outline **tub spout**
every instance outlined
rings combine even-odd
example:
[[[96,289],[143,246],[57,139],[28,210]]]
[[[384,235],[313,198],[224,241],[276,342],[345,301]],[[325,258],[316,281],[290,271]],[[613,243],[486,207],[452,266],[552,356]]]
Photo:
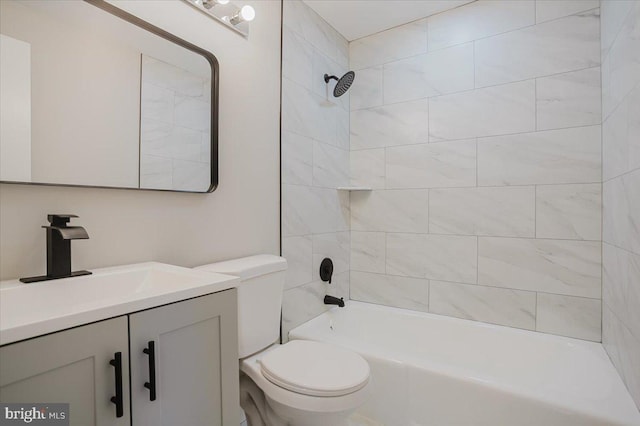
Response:
[[[345,305],[343,298],[339,298],[328,295],[325,295],[324,300],[324,304],[329,305],[336,305],[340,307],[344,307]]]

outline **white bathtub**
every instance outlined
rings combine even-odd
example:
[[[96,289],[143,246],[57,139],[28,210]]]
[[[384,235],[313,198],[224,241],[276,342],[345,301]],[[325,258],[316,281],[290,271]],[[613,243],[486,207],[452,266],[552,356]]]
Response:
[[[393,426],[414,425],[437,426],[507,426],[640,425],[640,414],[604,350],[600,344],[442,316],[350,301],[345,308],[335,308],[291,331],[289,339],[307,339],[328,342],[352,349],[365,357],[371,365],[374,390],[371,398],[358,412],[359,418],[370,419],[371,423]]]

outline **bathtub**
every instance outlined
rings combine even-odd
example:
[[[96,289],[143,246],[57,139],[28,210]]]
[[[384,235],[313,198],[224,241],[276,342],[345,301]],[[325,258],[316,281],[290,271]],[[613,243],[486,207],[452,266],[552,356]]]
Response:
[[[289,339],[306,339],[327,342],[354,350],[367,359],[372,369],[373,390],[371,399],[355,413],[361,424],[399,426],[407,425],[444,426],[569,426],[640,425],[640,414],[604,350],[601,344],[430,314],[351,301],[343,308],[334,308],[289,332]]]

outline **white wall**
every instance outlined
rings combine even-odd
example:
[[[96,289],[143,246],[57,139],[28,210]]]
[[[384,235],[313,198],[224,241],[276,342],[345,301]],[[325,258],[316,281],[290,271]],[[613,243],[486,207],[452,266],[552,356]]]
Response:
[[[45,232],[39,227],[46,223],[46,213],[75,213],[81,217],[73,222],[85,226],[90,236],[89,240],[72,242],[74,270],[153,260],[187,266],[258,253],[279,253],[279,129],[280,63],[280,1],[251,1],[256,10],[256,20],[251,23],[251,35],[246,39],[209,18],[182,1],[123,1],[116,4],[148,21],[214,53],[220,62],[220,129],[219,133],[220,157],[220,186],[213,194],[188,194],[82,188],[71,188],[1,184],[0,189],[0,276],[5,279],[45,273]]]
[[[375,191],[351,194],[351,299],[366,301],[598,341],[601,321],[601,183],[599,2],[595,0],[567,1],[478,1],[350,43],[350,61],[357,74],[351,96],[351,165],[353,184],[372,186]]]
[[[605,0],[602,4],[602,42],[603,122],[603,195],[604,204],[603,241],[603,344],[627,386],[636,403],[640,408],[640,66],[640,2],[624,2]]]
[[[283,300],[283,335],[285,339],[290,329],[322,313],[327,307],[322,303],[325,294],[348,298],[349,278],[349,195],[335,188],[349,184],[349,93],[337,99],[329,93],[328,98],[332,104],[327,103],[327,86],[323,79],[325,73],[341,76],[347,71],[348,42],[301,0],[286,0],[284,4],[283,52],[282,147],[282,177],[283,205],[282,220],[283,234],[282,243],[283,255],[290,262]],[[319,265],[324,257],[332,258],[334,266],[332,284],[321,282],[319,275]]]

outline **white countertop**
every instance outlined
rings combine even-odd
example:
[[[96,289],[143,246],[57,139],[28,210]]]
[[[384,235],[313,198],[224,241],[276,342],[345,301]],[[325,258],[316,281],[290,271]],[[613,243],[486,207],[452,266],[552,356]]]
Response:
[[[11,343],[49,333],[162,305],[229,289],[237,286],[240,280],[236,277],[153,262],[92,270],[92,275],[26,284],[13,280],[0,282],[0,345]]]

